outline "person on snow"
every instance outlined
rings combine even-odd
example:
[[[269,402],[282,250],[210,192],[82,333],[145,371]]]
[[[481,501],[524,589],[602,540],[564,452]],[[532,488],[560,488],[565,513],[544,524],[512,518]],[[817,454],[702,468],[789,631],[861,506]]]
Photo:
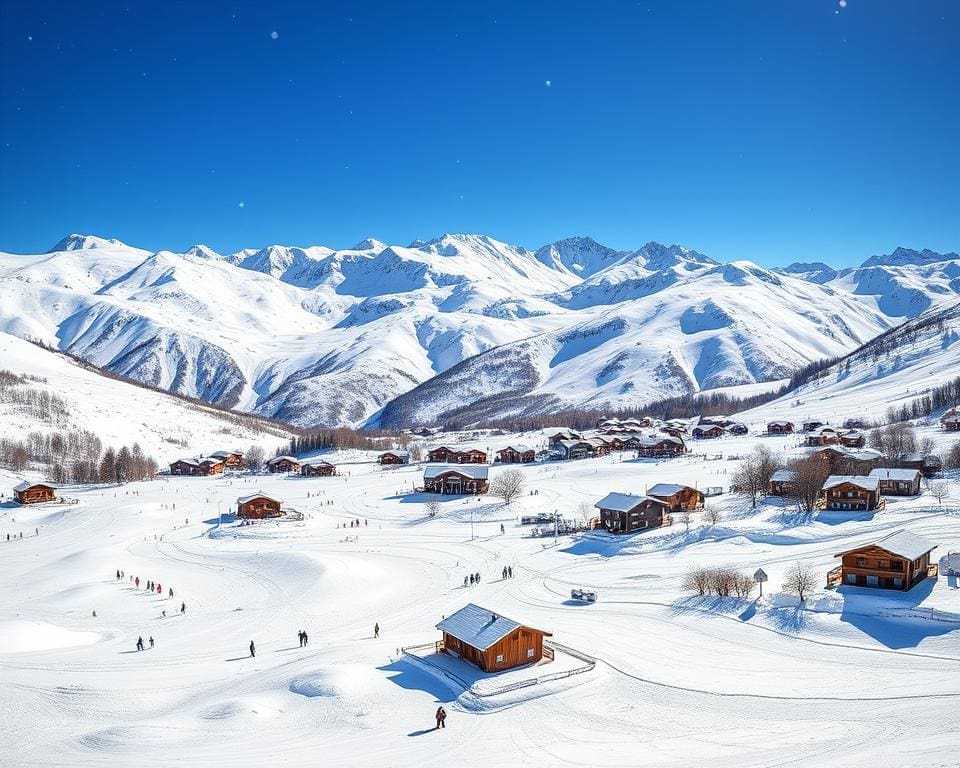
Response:
[[[464,587],[467,587],[469,582],[469,578],[470,577],[466,576],[464,578]]]
[[[302,648],[304,644],[304,634],[303,630],[298,631],[298,636],[299,646]]]
[[[507,575],[507,568],[505,565],[502,570],[502,579],[506,581]]]
[[[436,721],[436,729],[445,728],[445,720],[447,715],[443,706],[439,706],[437,710],[435,715]]]
[[[180,610],[181,614],[184,614],[186,609],[185,605],[185,601],[181,603],[181,608]]]
[[[469,583],[472,587],[473,586],[475,582],[475,578],[474,574],[470,574],[469,577]]]
[[[118,582],[121,578],[121,573],[119,569],[116,572],[116,578]]]
[[[169,598],[171,598],[171,600],[174,596],[174,592],[171,587],[170,589],[169,587]]]
[[[255,657],[255,646],[254,641],[251,640],[249,648],[250,653],[250,657]]]
[[[139,577],[136,577],[135,580],[135,584],[138,589],[140,585],[140,581]]]
[[[480,574],[478,571],[475,575],[475,579],[477,584],[479,584],[481,579]]]
[[[375,623],[374,630],[374,637],[377,638],[379,637],[379,633],[380,629],[378,623]]]
[[[507,569],[509,578],[513,578],[513,571],[512,566],[508,566]]]
[[[307,632],[303,629],[303,644],[305,647],[308,643],[308,636]]]
[[[137,651],[143,651],[144,649],[144,644],[142,636],[139,636],[137,642],[136,647]]]
[[[151,649],[153,649],[155,645],[155,642],[153,637],[151,635],[149,638],[149,642]]]
[[[162,585],[158,584],[156,590],[156,591],[158,595],[162,594]]]

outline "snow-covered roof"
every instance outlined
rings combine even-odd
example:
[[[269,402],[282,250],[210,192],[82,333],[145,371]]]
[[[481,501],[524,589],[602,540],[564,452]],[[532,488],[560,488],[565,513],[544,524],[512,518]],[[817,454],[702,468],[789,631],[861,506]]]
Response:
[[[515,630],[524,625],[484,608],[470,603],[439,623],[436,628],[479,650],[486,650]]]
[[[22,492],[34,487],[45,487],[53,489],[58,489],[62,486],[53,483],[45,482],[38,482],[32,483],[24,481],[14,486],[13,490],[17,492]]]
[[[389,450],[384,452],[380,455],[393,455],[399,458],[409,458],[410,454],[408,450]]]
[[[519,453],[522,453],[536,450],[534,447],[524,443],[512,443],[497,450],[497,453],[511,449]]]
[[[257,492],[246,496],[240,497],[237,500],[237,504],[243,504],[258,498],[263,498],[277,503],[281,503],[280,501],[261,492]]]
[[[627,512],[646,500],[654,501],[658,504],[663,504],[662,500],[647,496],[612,492],[594,504],[594,508],[612,510],[614,511]]]
[[[792,426],[792,422],[784,420],[773,420],[768,422],[768,426]]]
[[[329,466],[334,466],[331,462],[321,459],[311,459],[300,462],[302,466],[320,466],[324,465]]]
[[[472,479],[488,479],[489,465],[453,464],[433,464],[426,467],[424,471],[424,479],[432,479],[448,472],[455,472]]]
[[[694,427],[692,431],[707,431],[716,430],[725,431],[725,429],[722,425],[710,423],[701,423]]]
[[[243,452],[239,451],[235,451],[220,450],[210,454],[211,458],[224,459],[232,455],[243,456]]]
[[[914,481],[920,473],[915,469],[893,468],[875,468],[869,473],[869,477],[873,477],[883,480],[889,479],[899,481]]]
[[[214,456],[208,456],[210,457],[186,458],[179,458],[174,463],[185,463],[194,466],[198,466],[205,463],[222,463],[224,459]]]
[[[847,551],[853,551],[870,546],[876,546],[893,554],[909,560],[914,560],[936,548],[935,544],[920,536],[904,530],[900,529],[876,541]],[[845,553],[841,552],[834,556],[840,556]]]
[[[286,460],[295,463],[300,463],[300,461],[295,457],[287,455],[283,455],[272,458],[266,462],[266,463],[271,465]]]
[[[578,445],[582,445],[593,446],[588,440],[579,439],[575,439],[569,440],[565,439],[559,441],[559,444],[567,448],[574,447]]]
[[[695,490],[687,486],[678,484],[666,483],[658,483],[647,490],[647,495],[655,497],[669,497],[683,490]]]
[[[776,471],[771,475],[770,480],[776,482],[791,482],[796,479],[797,473],[792,470],[781,469]]]
[[[824,483],[823,488],[825,490],[847,483],[851,484],[866,490],[876,491],[879,486],[879,478],[868,476],[846,475],[830,475]]]

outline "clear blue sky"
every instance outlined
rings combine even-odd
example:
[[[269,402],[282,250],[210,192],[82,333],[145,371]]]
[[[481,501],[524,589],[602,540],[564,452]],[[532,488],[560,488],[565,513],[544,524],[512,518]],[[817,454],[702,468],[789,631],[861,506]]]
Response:
[[[2,2],[0,37],[0,250],[36,253],[72,231],[115,237],[143,247],[182,249],[201,241],[221,251],[276,243],[346,247],[368,235],[399,244],[448,232],[479,232],[530,247],[584,233],[617,248],[637,247],[649,240],[684,244],[720,259],[746,258],[773,265],[801,259],[848,263],[901,246],[960,250],[960,2],[947,0],[830,0],[587,2],[248,2]]]

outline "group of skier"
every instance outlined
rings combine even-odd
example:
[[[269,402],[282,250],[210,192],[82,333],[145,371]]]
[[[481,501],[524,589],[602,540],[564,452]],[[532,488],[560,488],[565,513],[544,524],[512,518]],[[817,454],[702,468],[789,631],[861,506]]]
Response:
[[[162,585],[151,580],[147,580],[144,584],[145,590],[150,593],[155,593],[158,595],[163,595]],[[129,580],[139,590],[141,582],[140,577],[131,575]],[[116,580],[119,581],[123,579],[125,575],[124,572],[118,569],[116,572]],[[168,589],[168,598],[174,598],[174,590],[170,586]],[[183,612],[184,608],[180,610]]]
[[[479,572],[464,577],[464,586],[471,586],[478,585],[481,580],[481,576]]]
[[[509,578],[513,578],[513,571],[512,566],[504,566],[502,572],[502,578],[505,580]]]

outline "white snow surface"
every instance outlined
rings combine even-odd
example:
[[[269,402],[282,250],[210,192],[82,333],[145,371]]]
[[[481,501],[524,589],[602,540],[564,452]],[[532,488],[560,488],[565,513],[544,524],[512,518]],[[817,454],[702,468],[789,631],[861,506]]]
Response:
[[[582,237],[565,239],[533,251],[485,236],[452,234],[399,247],[368,238],[351,249],[275,245],[223,255],[200,243],[182,253],[145,251],[113,240],[75,233],[41,255],[0,254],[0,331],[49,343],[117,373],[167,390],[305,425],[354,425],[429,420],[451,408],[521,394],[513,410],[574,406],[628,406],[686,392],[759,384],[784,377],[809,360],[850,351],[885,329],[953,297],[960,291],[960,261],[957,256],[900,250],[846,271],[808,264],[770,271],[745,261],[721,264],[682,246],[650,243],[635,251],[617,251]]]
[[[613,490],[636,494],[657,483],[726,487],[739,457],[761,443],[783,458],[802,453],[800,436],[768,437],[755,434],[711,441],[710,454],[660,462],[619,457],[518,466],[531,490],[508,506],[493,498],[441,497],[437,516],[428,515],[426,495],[414,493],[423,467],[380,468],[371,452],[320,453],[343,473],[331,478],[260,476],[175,477],[118,487],[68,488],[77,505],[0,506],[0,712],[0,761],[3,765],[260,766],[274,762],[362,766],[517,765],[804,767],[950,766],[957,763],[956,713],[960,704],[960,584],[943,574],[905,594],[821,585],[837,554],[902,529],[936,543],[935,559],[960,548],[960,477],[949,475],[950,499],[890,497],[882,512],[801,515],[777,498],[756,507],[730,494],[711,498],[723,519],[711,526],[697,513],[688,532],[682,524],[615,539],[601,533],[531,539],[518,517],[557,510],[569,518]],[[553,634],[553,641],[597,660],[593,669],[558,680],[497,692],[497,680],[447,656],[434,667],[397,650],[439,640],[435,625],[470,602]],[[762,600],[699,598],[681,589],[684,573],[693,564],[735,566],[751,574],[760,566],[769,576]],[[227,514],[219,526],[217,510],[230,511],[237,497],[260,490],[304,514],[303,522],[271,521],[242,526]],[[785,571],[799,560],[819,570],[818,587],[804,606],[780,591]],[[509,673],[500,679],[514,683],[577,667],[566,660]],[[571,588],[593,589],[600,597],[593,605],[569,600]],[[163,594],[148,594],[129,582],[134,575],[160,583]],[[445,730],[434,731],[433,714],[440,704],[449,712]],[[538,442],[540,434],[497,436],[496,441]],[[17,478],[0,471],[0,489],[6,494]],[[465,575],[481,572],[480,586],[463,587]],[[157,645],[137,653],[137,636]],[[296,641],[301,628],[310,634],[306,648]],[[515,578],[501,579],[508,564]]]

